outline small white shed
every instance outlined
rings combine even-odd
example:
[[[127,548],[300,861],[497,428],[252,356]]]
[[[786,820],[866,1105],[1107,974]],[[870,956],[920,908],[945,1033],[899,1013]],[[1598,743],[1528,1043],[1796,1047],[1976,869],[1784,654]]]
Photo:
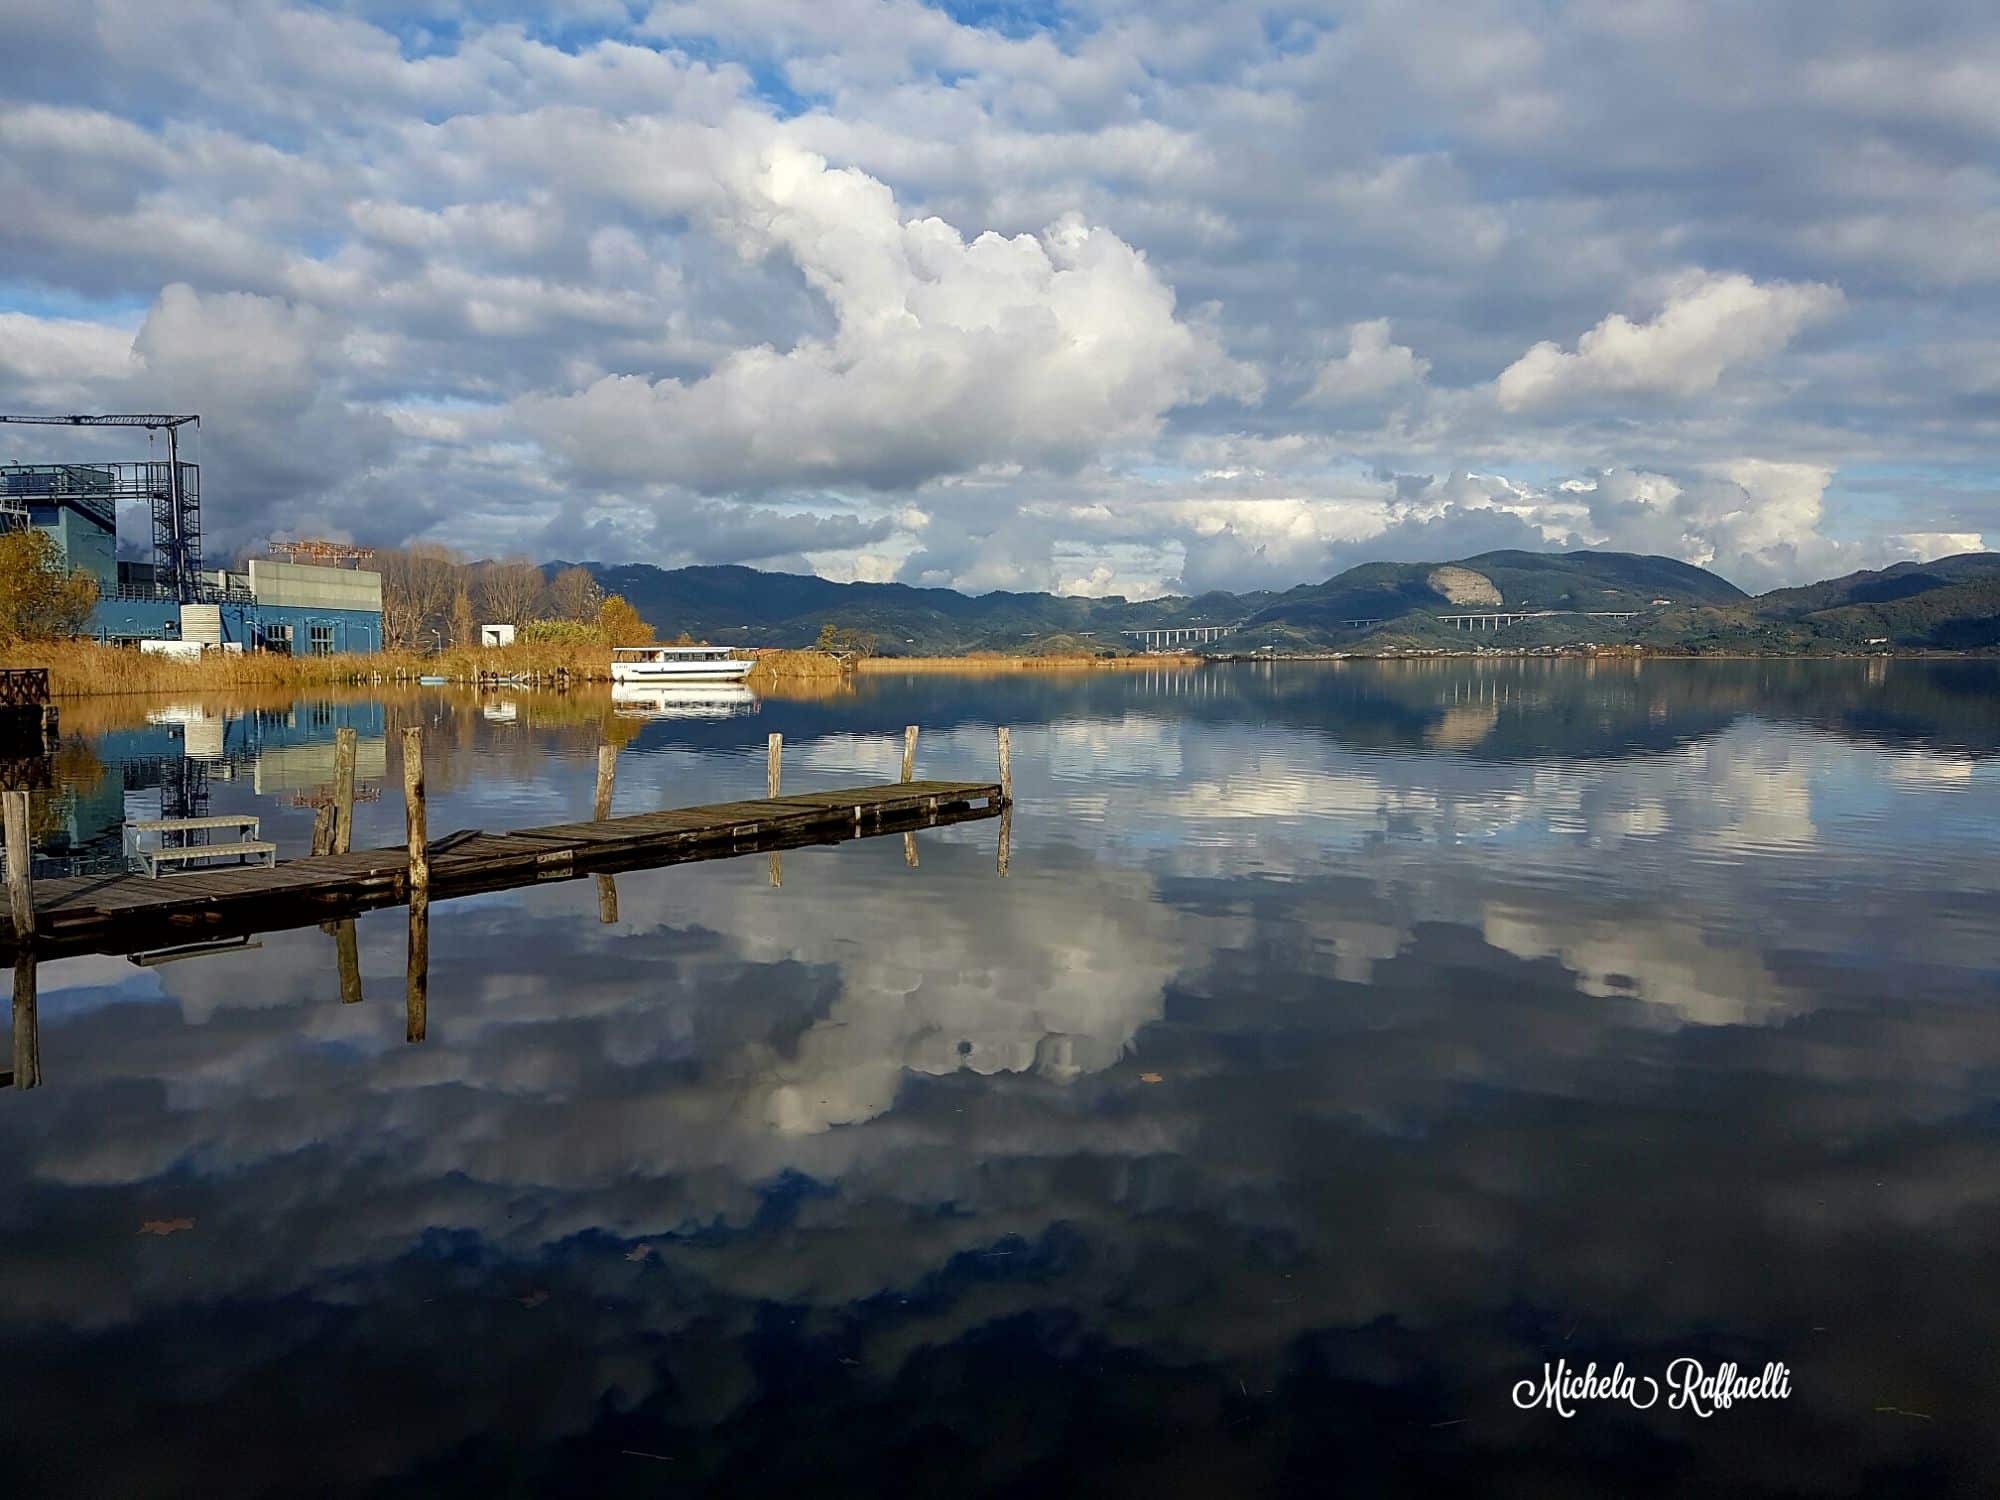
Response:
[[[510,623],[496,623],[479,626],[479,636],[480,644],[485,647],[507,646],[514,643],[516,634],[516,626]]]

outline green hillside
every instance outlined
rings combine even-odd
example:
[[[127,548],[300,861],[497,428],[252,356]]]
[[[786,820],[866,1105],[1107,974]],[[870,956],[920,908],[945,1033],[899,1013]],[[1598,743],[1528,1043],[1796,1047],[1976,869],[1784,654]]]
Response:
[[[1806,654],[1891,649],[1979,650],[2000,648],[2000,554],[1977,553],[1859,573],[1753,598],[1712,572],[1664,557],[1608,552],[1535,553],[1509,550],[1435,563],[1369,563],[1280,594],[1209,594],[1138,601],[1002,591],[974,596],[947,589],[876,583],[851,583],[730,566],[673,569],[585,564],[604,587],[624,595],[659,632],[747,645],[804,646],[828,623],[872,636],[884,655],[955,654],[970,651],[1131,651],[1138,645],[1124,629],[1244,623],[1206,649],[1218,654],[1356,652],[1630,644],[1661,651]],[[1450,627],[1440,615],[1556,612],[1477,632]]]
[[[1667,558],[1608,552],[1535,553],[1509,550],[1486,553],[1448,563],[1368,563],[1321,583],[1292,589],[1253,616],[1245,630],[1225,644],[1230,648],[1283,650],[1357,646],[1404,649],[1503,643],[1513,645],[1553,643],[1584,638],[1605,642],[1638,639],[1638,623],[1565,617],[1547,621],[1526,621],[1470,640],[1466,632],[1438,623],[1438,615],[1509,611],[1639,611],[1649,616],[1674,607],[1733,604],[1749,597],[1714,573]]]
[[[890,655],[951,654],[974,650],[1047,650],[1049,640],[1074,641],[1079,649],[1132,650],[1137,643],[1118,633],[1125,628],[1234,623],[1258,609],[1271,596],[1218,593],[1133,602],[1120,597],[1091,598],[1000,591],[974,596],[947,589],[878,583],[835,583],[815,576],[766,572],[739,566],[701,566],[667,570],[643,564],[613,566],[584,564],[604,589],[623,595],[662,636],[688,635],[742,645],[800,647],[812,643],[826,622],[874,636],[877,650]],[[567,564],[547,564],[550,574]]]

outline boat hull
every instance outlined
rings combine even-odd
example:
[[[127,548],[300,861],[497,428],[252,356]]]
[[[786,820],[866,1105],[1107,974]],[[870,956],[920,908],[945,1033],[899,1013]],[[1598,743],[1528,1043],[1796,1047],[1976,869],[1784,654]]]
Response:
[[[712,682],[716,683],[741,682],[749,673],[753,665],[752,661],[725,659],[712,661],[660,662],[612,662],[611,679],[614,684],[664,684]]]

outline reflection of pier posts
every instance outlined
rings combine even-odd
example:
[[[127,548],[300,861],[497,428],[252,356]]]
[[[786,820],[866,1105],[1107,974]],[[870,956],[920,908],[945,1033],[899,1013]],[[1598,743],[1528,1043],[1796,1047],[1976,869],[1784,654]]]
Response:
[[[407,884],[409,921],[406,973],[406,1041],[419,1042],[425,1039],[427,1020],[429,871],[421,727],[413,726],[403,730],[404,782],[408,852]]]
[[[348,918],[332,924],[335,940],[341,1002],[345,1004],[358,1003],[363,999],[359,966],[357,931],[354,919]]]
[[[427,1028],[428,956],[428,905],[413,902],[409,908],[406,972],[406,1042],[417,1043],[425,1040]]]
[[[41,1082],[38,1035],[37,996],[37,965],[31,946],[17,949],[14,968],[12,1016],[12,1059],[13,1083],[16,1088],[36,1088]]]
[[[617,747],[607,742],[598,747],[596,779],[593,802],[593,821],[602,822],[609,817],[614,796]],[[615,878],[607,873],[595,877],[600,922],[606,925],[615,924],[618,919],[618,901]]]
[[[30,794],[25,791],[7,791],[4,795],[4,811],[0,813],[0,831],[4,831],[11,921],[16,942],[12,1015],[13,1084],[18,1088],[32,1088],[40,1084],[37,1005],[37,967],[34,949],[35,923],[32,887],[32,859],[30,825]]]

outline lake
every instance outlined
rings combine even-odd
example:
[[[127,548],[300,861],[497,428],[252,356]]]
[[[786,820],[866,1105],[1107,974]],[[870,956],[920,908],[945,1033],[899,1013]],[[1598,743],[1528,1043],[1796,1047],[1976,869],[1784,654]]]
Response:
[[[620,742],[616,812],[762,794],[766,734],[783,733],[787,791],[895,779],[904,724],[920,724],[919,776],[991,780],[996,724],[1010,725],[1016,797],[1004,879],[992,821],[872,840],[764,855],[618,875],[613,922],[588,878],[435,905],[425,1041],[405,1043],[403,914],[359,919],[360,1003],[342,1003],[335,937],[317,927],[261,934],[247,949],[143,967],[117,956],[53,960],[40,969],[41,1088],[0,1092],[0,1484],[10,1495],[1259,1494],[1467,1489],[1488,1495],[1980,1493],[2000,1474],[2000,662],[1450,661],[858,678],[849,691],[623,718],[601,697],[522,692],[280,702],[76,702],[39,817],[42,871],[105,869],[127,816],[253,812],[286,855],[303,852],[339,725],[360,731],[359,843],[401,840],[399,728],[425,725],[432,834],[587,818],[599,740]],[[1536,1404],[1548,1366],[1654,1377],[1687,1360],[1785,1371],[1789,1390],[1702,1415],[1646,1396]]]

